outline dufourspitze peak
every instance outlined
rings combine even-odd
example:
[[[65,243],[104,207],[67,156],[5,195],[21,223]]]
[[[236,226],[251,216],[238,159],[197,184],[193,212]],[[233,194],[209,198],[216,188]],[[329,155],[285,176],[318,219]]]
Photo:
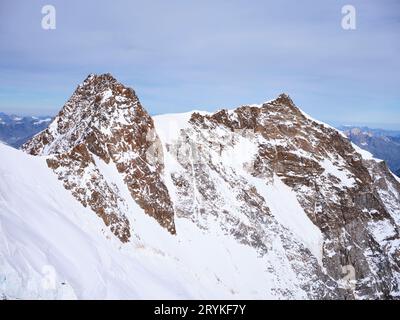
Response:
[[[23,146],[24,150],[32,155],[48,155],[47,163],[64,184],[83,205],[91,207],[123,242],[128,241],[131,235],[131,227],[126,216],[129,210],[124,200],[119,195],[118,187],[108,182],[99,170],[98,161],[115,166],[127,187],[132,197],[145,212],[154,218],[171,233],[175,233],[173,207],[166,187],[161,177],[163,168],[162,157],[162,149],[158,150],[160,160],[151,165],[147,159],[148,149],[159,145],[159,139],[155,131],[153,120],[142,106],[133,89],[125,87],[109,74],[89,75],[73,94],[48,128]]]

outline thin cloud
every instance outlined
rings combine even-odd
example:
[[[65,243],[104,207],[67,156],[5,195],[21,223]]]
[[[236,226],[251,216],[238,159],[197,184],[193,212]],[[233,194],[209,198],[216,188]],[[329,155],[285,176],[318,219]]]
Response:
[[[0,73],[0,110],[16,113],[56,113],[78,84],[90,73],[111,72],[121,81],[134,87],[151,113],[179,112],[197,108],[212,110],[221,107],[232,107],[244,103],[262,102],[281,92],[288,92],[300,106],[315,117],[327,121],[345,121],[372,116],[375,122],[389,123],[400,116],[400,95],[398,91],[399,57],[400,5],[398,1],[351,1],[357,10],[357,30],[347,32],[341,28],[341,7],[347,2],[341,1],[236,1],[203,1],[199,2],[177,1],[51,1],[57,10],[57,30],[45,31],[40,28],[41,16],[40,9],[47,1],[18,1],[4,0],[0,7]]]

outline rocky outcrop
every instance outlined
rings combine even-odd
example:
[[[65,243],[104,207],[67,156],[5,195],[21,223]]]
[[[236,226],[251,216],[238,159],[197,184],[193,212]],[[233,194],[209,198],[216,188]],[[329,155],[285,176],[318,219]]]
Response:
[[[175,233],[173,206],[166,187],[162,179],[163,162],[149,163],[147,152],[157,152],[158,158],[162,159],[162,150],[153,150],[159,139],[154,130],[153,120],[141,105],[134,91],[117,82],[110,74],[100,75],[90,75],[78,88],[48,128],[23,146],[23,150],[31,154],[48,156],[48,164],[57,174],[64,184],[84,206],[89,205],[124,243],[129,240],[130,226],[125,213],[129,210],[119,196],[118,186],[113,186],[102,176],[93,158],[111,165],[115,165],[121,175],[133,198],[144,210],[170,232]]]

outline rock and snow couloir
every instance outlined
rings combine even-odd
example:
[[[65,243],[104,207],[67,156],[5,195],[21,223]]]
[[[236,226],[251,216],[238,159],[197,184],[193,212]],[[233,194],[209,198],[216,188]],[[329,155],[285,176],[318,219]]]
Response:
[[[399,298],[400,292],[400,184],[385,165],[354,146],[338,131],[312,119],[297,108],[287,94],[260,105],[250,105],[214,113],[196,112],[151,117],[141,105],[134,91],[122,85],[110,75],[89,76],[78,88],[48,128],[23,146],[24,154],[1,144],[0,179],[0,292],[6,298],[176,298],[387,299]],[[55,281],[50,287],[45,280],[49,269]]]

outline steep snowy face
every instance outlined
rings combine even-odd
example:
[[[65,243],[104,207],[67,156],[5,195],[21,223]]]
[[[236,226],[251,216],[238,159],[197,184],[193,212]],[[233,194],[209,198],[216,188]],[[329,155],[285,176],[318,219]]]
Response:
[[[306,293],[295,288],[296,274],[283,262],[281,273],[280,291],[272,290],[278,285],[265,269],[266,263],[251,247],[238,243],[234,238],[221,232],[204,232],[186,219],[176,219],[178,233],[173,236],[154,219],[147,215],[135,202],[113,163],[97,162],[98,168],[107,179],[114,182],[129,207],[127,217],[134,229],[134,233],[129,242],[121,243],[89,207],[83,207],[48,168],[45,158],[31,156],[0,143],[0,299],[242,299],[285,298],[284,292],[290,289],[291,295],[300,298],[307,298]]]
[[[96,162],[100,161],[114,164],[126,183],[133,198],[144,210],[170,232],[175,234],[173,206],[166,187],[161,177],[163,162],[149,163],[147,154],[156,154],[158,159],[162,159],[162,149],[159,143],[159,139],[154,130],[153,120],[143,108],[133,90],[125,87],[108,74],[98,76],[92,74],[80,85],[48,128],[23,146],[23,150],[33,155],[43,155],[48,156],[47,164],[58,176],[65,186],[84,206],[88,206],[102,218],[107,226],[125,243],[130,237],[130,226],[126,216],[128,208],[124,199],[119,196],[118,187],[108,181],[99,170]]]
[[[213,114],[193,113],[186,123],[178,126],[174,137],[163,116],[155,117],[156,127],[164,143],[168,173],[171,178],[169,187],[174,199],[177,216],[189,218],[201,227],[208,229],[212,221],[217,221],[226,232],[235,236],[240,242],[256,248],[261,255],[272,258],[271,253],[278,248],[277,241],[286,249],[279,253],[286,257],[288,265],[298,273],[299,287],[305,288],[310,298],[334,297],[359,298],[391,298],[399,296],[400,273],[398,215],[400,185],[387,169],[384,163],[363,159],[348,140],[336,130],[313,120],[296,107],[287,95],[281,95],[276,100],[257,106],[243,106],[232,111],[223,110]],[[271,273],[276,272],[276,268],[271,267]]]

